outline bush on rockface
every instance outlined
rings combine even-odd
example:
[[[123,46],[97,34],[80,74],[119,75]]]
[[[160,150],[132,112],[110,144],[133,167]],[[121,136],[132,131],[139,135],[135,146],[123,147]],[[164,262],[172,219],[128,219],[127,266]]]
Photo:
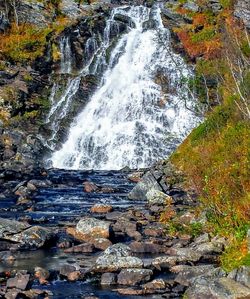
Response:
[[[230,244],[220,259],[224,269],[228,271],[241,265],[249,265],[249,255],[246,244],[246,233],[250,226],[250,117],[249,113],[250,105],[250,77],[249,73],[250,53],[249,34],[241,23],[233,17],[233,11],[230,11],[232,1],[223,1],[222,5],[225,9],[217,14],[213,14],[208,9],[193,15],[193,23],[175,29],[188,55],[196,61],[196,78],[191,82],[191,87],[198,89],[197,95],[204,100],[207,95],[210,107],[206,120],[194,130],[172,156],[171,161],[186,174],[189,187],[194,188],[199,196],[201,204],[200,209],[206,211],[207,222],[204,228],[213,234],[221,234],[228,237]],[[212,103],[217,103],[221,104],[213,109]],[[215,82],[218,84],[209,84]]]

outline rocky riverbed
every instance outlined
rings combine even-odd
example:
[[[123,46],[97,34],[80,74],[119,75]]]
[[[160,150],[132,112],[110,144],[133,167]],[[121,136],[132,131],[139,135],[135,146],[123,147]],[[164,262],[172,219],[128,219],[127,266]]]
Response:
[[[227,275],[219,266],[218,259],[227,241],[223,238],[218,238],[202,232],[174,234],[165,219],[175,212],[181,224],[194,226],[204,221],[203,217],[194,215],[193,209],[197,204],[194,192],[184,190],[181,175],[175,171],[169,163],[160,163],[152,169],[133,172],[127,169],[120,171],[65,171],[52,169],[35,173],[30,177],[10,179],[8,172],[2,175],[2,193],[0,216],[0,255],[1,297],[6,298],[136,298],[182,298],[183,294],[188,298],[248,298],[250,294],[249,268],[243,267]]]

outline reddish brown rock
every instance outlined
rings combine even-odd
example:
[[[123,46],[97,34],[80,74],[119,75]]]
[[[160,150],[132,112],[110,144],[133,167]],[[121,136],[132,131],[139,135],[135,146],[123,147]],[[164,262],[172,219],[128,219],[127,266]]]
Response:
[[[98,186],[92,182],[86,181],[83,183],[84,189],[84,191],[88,193],[95,192],[99,191],[98,190]]]
[[[111,212],[113,210],[112,206],[103,204],[96,204],[92,207],[91,208],[91,213],[96,213],[100,214],[104,213],[105,214]]]
[[[143,175],[143,172],[135,172],[129,175],[128,176],[128,180],[132,182],[137,183],[140,181]]]
[[[68,280],[71,281],[77,281],[81,276],[81,275],[80,271],[72,271],[74,272],[69,273],[67,277]]]

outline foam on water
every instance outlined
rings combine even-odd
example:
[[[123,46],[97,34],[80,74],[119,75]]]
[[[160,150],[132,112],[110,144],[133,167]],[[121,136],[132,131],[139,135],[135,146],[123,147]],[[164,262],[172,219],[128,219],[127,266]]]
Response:
[[[195,107],[194,103],[183,83],[183,78],[187,78],[193,74],[181,57],[173,52],[170,45],[169,31],[163,27],[159,7],[150,8],[138,6],[137,7],[115,8],[108,22],[104,34],[104,48],[108,48],[110,26],[115,24],[114,18],[117,13],[128,16],[135,26],[122,36],[112,51],[106,70],[103,75],[100,88],[96,91],[84,109],[75,119],[70,128],[67,140],[59,150],[55,151],[50,159],[54,168],[75,169],[119,169],[125,166],[136,168],[149,166],[156,160],[163,158],[170,154],[173,150],[198,123],[200,119],[186,106]],[[163,90],[156,78],[159,73],[167,79],[167,88]],[[97,60],[101,61],[106,52],[101,51]],[[63,98],[61,102],[65,103],[63,110],[71,103]],[[68,84],[75,92],[75,81]],[[92,39],[88,42],[96,47]],[[59,109],[55,105],[53,109]]]

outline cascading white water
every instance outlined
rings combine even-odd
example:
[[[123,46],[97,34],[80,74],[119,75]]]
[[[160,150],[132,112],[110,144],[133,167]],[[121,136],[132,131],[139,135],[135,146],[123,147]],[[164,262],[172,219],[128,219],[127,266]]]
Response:
[[[186,90],[181,83],[184,77],[192,76],[191,72],[181,57],[171,50],[169,38],[169,31],[163,27],[159,8],[148,8],[140,6],[127,8],[114,8],[110,23],[117,13],[129,16],[135,25],[131,30],[120,39],[110,56],[109,65],[103,76],[101,85],[84,109],[76,118],[71,126],[67,140],[59,151],[54,152],[51,159],[54,168],[77,169],[119,169],[125,166],[136,168],[149,166],[156,160],[166,157],[200,120],[187,106],[194,106]],[[155,79],[159,71],[167,77],[169,91],[164,92]],[[155,29],[144,29],[146,22],[150,19]]]
[[[61,62],[61,73],[63,73],[67,74],[71,73],[72,69],[72,54],[69,39],[69,37],[64,37],[60,40],[60,44]]]

